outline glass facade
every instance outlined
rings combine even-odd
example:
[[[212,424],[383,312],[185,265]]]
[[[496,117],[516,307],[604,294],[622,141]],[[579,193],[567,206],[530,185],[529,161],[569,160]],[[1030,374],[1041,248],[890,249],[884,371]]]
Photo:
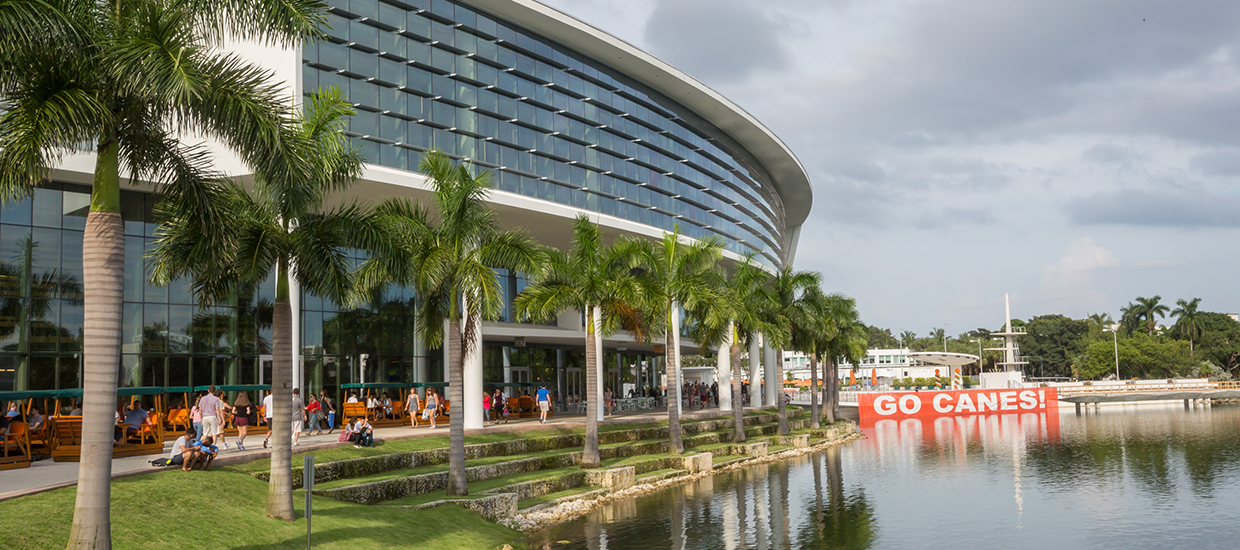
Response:
[[[152,214],[154,196],[123,190],[121,199],[125,238],[125,270],[120,387],[263,383],[270,380],[271,324],[275,285],[274,277],[256,287],[239,289],[229,300],[203,309],[197,305],[188,281],[178,281],[165,288],[146,284],[144,255],[152,243],[156,224]],[[89,187],[70,184],[53,183],[36,190],[32,198],[0,208],[0,390],[81,388],[81,359],[84,312],[82,301],[82,241],[89,201]],[[410,291],[398,288],[389,290],[368,308],[344,309],[304,293],[302,301],[301,331],[307,384],[334,392],[339,384],[360,381],[361,357],[365,356],[369,381],[409,381],[412,373],[414,300]],[[427,352],[431,382],[442,378],[441,352]]]
[[[433,148],[493,169],[498,189],[619,217],[668,231],[678,224],[682,232],[696,239],[718,234],[736,254],[757,253],[759,261],[776,267],[783,263],[784,207],[760,164],[723,132],[673,100],[572,49],[463,4],[442,0],[331,0],[329,40],[304,46],[303,90],[334,86],[346,92],[358,111],[347,132],[371,163],[415,171],[422,152]]]

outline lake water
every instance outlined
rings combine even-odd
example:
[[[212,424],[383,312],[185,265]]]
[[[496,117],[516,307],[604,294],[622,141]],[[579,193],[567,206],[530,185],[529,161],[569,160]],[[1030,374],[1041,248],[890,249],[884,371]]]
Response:
[[[608,505],[582,518],[530,536],[533,547],[600,550],[705,549],[869,549],[969,548],[1240,549],[1240,407],[1224,405],[1185,411],[1179,404],[1115,407],[1077,417],[1069,407],[1058,414],[992,415],[930,420],[887,421],[863,428],[867,438],[788,461],[715,475],[695,483]]]

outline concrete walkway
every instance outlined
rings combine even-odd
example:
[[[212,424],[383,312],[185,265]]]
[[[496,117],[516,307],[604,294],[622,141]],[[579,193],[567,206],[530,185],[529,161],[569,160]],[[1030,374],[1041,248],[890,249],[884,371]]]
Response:
[[[0,471],[0,501],[76,484],[79,468],[78,462],[55,462],[49,459],[33,462],[29,468]],[[584,426],[585,416],[560,416],[552,417],[545,426],[536,419],[513,419],[505,424],[487,424],[482,430],[466,430],[467,435],[526,431],[553,428],[579,428]],[[240,451],[235,444],[235,438],[229,438],[232,449],[221,449],[214,464],[221,466],[233,465],[270,457],[270,450],[262,447],[263,435],[246,437],[246,451]],[[112,463],[113,479],[164,470],[152,466],[150,462],[157,457],[168,457],[173,441],[164,443],[164,454],[117,458]],[[442,423],[433,431],[424,423],[416,430],[408,426],[375,428],[375,439],[387,440],[448,435],[448,424]],[[666,420],[667,414],[664,409],[620,413],[606,417],[601,424],[644,423]],[[294,454],[346,445],[338,441],[339,431],[316,436],[302,435]],[[732,413],[715,408],[684,413],[681,419],[708,418]]]

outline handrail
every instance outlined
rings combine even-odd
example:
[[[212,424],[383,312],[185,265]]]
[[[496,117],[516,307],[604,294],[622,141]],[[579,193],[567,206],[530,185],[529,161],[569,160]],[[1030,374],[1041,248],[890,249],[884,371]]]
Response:
[[[1147,393],[1177,391],[1204,391],[1240,389],[1240,381],[1222,381],[1220,382],[1195,382],[1165,383],[1140,383],[1110,384],[1094,386],[1062,386],[1057,389],[1060,396],[1066,396],[1092,394]]]

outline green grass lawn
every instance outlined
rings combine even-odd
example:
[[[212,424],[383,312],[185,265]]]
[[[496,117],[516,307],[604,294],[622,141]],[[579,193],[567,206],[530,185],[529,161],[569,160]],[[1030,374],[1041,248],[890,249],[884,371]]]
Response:
[[[129,550],[208,547],[238,549],[305,549],[306,520],[301,519],[305,493],[295,492],[294,499],[299,519],[294,523],[264,518],[267,484],[233,468],[225,468],[210,472],[182,472],[177,470],[115,480],[112,485],[112,520],[113,548]],[[521,548],[522,534],[486,520],[468,510],[451,506],[422,511],[358,505],[315,497],[314,502],[314,547],[321,549],[355,550],[365,548],[464,550],[496,548],[508,543]],[[67,488],[0,502],[0,517],[4,517],[3,550],[60,550],[66,546],[73,512],[75,488]]]

